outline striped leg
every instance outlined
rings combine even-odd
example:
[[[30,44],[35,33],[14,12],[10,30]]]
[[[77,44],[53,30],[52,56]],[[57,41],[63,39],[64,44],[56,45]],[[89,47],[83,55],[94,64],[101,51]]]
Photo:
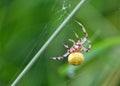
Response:
[[[91,48],[91,41],[87,40],[88,42],[88,48],[85,48],[83,45],[81,50],[87,52],[89,52]]]
[[[63,56],[57,57],[50,58],[53,60],[62,60],[69,55],[69,52],[65,53]]]

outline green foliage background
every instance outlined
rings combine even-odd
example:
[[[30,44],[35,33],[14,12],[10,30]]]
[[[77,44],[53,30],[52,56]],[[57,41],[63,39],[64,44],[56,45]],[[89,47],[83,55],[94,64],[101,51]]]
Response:
[[[29,71],[25,75],[16,86],[75,86],[120,86],[120,4],[119,6],[120,0],[88,0],[72,18],[66,25],[62,31],[58,35],[49,45]],[[49,38],[52,34],[63,21],[69,14],[77,4],[80,0],[0,0],[0,86],[9,86],[16,78],[29,62],[37,52],[44,44]],[[79,29],[79,26],[74,23],[74,20],[77,20],[83,23],[89,35],[89,38],[92,42],[92,50],[88,53],[82,52],[85,56],[85,60],[83,64],[79,66],[73,66],[68,64],[67,59],[62,61],[53,61],[48,58],[55,56],[59,56],[65,53],[65,48],[61,45],[68,42],[68,38],[76,39],[73,34],[72,30],[74,30],[78,33],[80,37],[84,37],[82,33]],[[71,46],[73,45],[69,42],[68,44]]]

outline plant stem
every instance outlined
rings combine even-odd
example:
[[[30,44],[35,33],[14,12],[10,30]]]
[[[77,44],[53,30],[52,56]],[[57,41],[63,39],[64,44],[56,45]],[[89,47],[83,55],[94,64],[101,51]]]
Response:
[[[40,56],[42,53],[50,43],[57,35],[63,28],[66,24],[72,17],[77,11],[84,3],[86,0],[81,0],[78,4],[72,11],[65,19],[62,23],[52,35],[48,40],[37,53],[33,58],[23,70],[18,76],[15,80],[11,85],[11,86],[15,86],[25,74],[31,67],[36,61]]]

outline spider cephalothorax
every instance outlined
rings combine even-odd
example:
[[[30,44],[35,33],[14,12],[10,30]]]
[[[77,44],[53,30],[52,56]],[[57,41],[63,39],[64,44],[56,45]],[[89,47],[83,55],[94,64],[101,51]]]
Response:
[[[71,59],[70,61],[71,58],[69,60],[69,56],[70,57],[73,57],[73,58],[74,59],[75,56],[75,58],[77,57],[81,57],[81,55],[83,59],[83,57],[80,52],[81,51],[89,52],[89,51],[91,47],[91,42],[86,38],[88,38],[88,34],[85,29],[85,28],[80,22],[76,21],[75,21],[81,28],[83,32],[85,35],[85,37],[84,38],[80,38],[75,31],[73,31],[78,41],[76,43],[74,40],[70,39],[67,40],[73,43],[73,46],[71,47],[67,46],[69,45],[64,45],[64,46],[67,50],[67,51],[64,55],[59,57],[54,57],[50,59],[57,60],[61,60],[68,56],[69,55],[68,60],[70,64],[72,64],[71,61],[70,63]],[[79,59],[75,60],[74,61],[74,63],[73,60],[72,61],[73,62],[73,66],[74,65],[76,65],[80,64],[78,60]],[[85,42],[88,42],[88,48],[85,48],[84,45]]]

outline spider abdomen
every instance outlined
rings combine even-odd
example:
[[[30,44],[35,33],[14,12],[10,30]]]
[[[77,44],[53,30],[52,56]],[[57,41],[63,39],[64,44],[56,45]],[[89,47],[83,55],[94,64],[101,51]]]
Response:
[[[79,52],[74,52],[76,53],[72,53],[68,56],[68,60],[69,64],[76,65],[74,66],[79,65],[84,61],[84,57],[83,54]]]

